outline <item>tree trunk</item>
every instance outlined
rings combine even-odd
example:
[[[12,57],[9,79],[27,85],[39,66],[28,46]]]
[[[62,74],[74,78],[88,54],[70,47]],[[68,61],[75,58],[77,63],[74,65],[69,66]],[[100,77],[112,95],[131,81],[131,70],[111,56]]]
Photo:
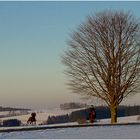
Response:
[[[111,123],[116,123],[117,121],[117,107],[116,106],[112,106],[110,107],[111,117]]]

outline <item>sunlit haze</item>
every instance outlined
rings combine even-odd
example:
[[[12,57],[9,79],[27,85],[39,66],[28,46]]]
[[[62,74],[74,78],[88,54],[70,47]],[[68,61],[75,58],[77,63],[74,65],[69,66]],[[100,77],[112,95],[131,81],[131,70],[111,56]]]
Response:
[[[57,1],[53,2],[46,1],[42,2],[29,2],[25,1],[21,2],[2,2],[1,0],[0,5],[0,106],[6,106],[17,107],[34,108],[32,109],[59,107],[59,104],[66,102],[82,102],[86,103],[87,101],[80,99],[81,97],[76,94],[72,94],[68,88],[66,84],[68,82],[68,78],[63,74],[65,67],[61,62],[61,56],[67,48],[67,41],[69,38],[69,34],[78,27],[78,25],[85,21],[87,15],[104,10],[117,10],[130,11],[134,14],[136,18],[140,19],[140,2],[120,2],[122,1],[114,2],[96,2],[92,1],[88,2],[61,2]],[[139,104],[140,100],[140,95],[139,93],[135,96],[122,103],[131,104]]]

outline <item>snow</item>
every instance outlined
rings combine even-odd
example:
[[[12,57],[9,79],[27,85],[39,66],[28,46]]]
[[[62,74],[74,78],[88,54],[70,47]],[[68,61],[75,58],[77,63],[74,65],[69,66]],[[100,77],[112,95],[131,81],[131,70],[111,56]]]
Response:
[[[36,118],[37,122],[37,126],[38,125],[46,121],[47,121],[47,119],[49,115],[51,116],[55,115],[53,116],[69,114],[73,111],[77,110],[81,110],[79,109],[63,110],[62,110],[58,108],[54,108],[56,109],[48,110],[44,110],[38,111],[34,110],[29,113],[34,112],[38,113],[37,114]],[[21,115],[9,117],[0,118],[1,121],[9,119],[15,119],[22,120],[20,121],[24,124],[27,124],[27,121],[30,116],[30,114],[26,114],[28,115]],[[122,117],[118,118],[118,122],[120,123],[124,122],[128,123],[126,122],[137,122],[137,120],[138,116],[134,116],[132,117]],[[98,123],[110,123],[110,119],[105,119],[101,120],[99,120],[100,122]]]
[[[78,128],[63,128],[43,130],[31,131],[14,132],[6,133],[0,133],[0,138],[3,139],[40,139],[77,139],[105,139],[103,138],[110,139],[131,139],[140,138],[140,125],[134,125],[130,126],[106,126],[90,127],[82,128],[84,127]]]
[[[29,112],[31,113],[32,112],[36,112],[37,114],[36,118],[37,122],[37,125],[43,123],[45,120],[46,122],[49,115],[51,116],[55,115],[54,116],[65,114],[68,114],[75,110],[76,109],[70,110],[62,110],[58,108],[57,108],[50,110],[44,110],[38,111],[34,110]],[[0,118],[0,120],[3,120],[1,121],[11,119],[15,119],[22,120],[20,121],[24,124],[26,124],[28,119],[31,115],[29,114],[25,115],[21,115],[9,117]]]
[[[140,139],[140,125],[119,125],[115,126],[98,126],[86,127],[68,128],[62,128],[52,129],[40,130],[28,131],[12,132],[8,133],[6,132],[0,133],[0,139],[41,139],[82,139],[123,139]],[[138,122],[138,114],[137,116],[133,116],[123,117],[118,118],[118,123],[140,122],[139,120]],[[110,123],[110,119],[104,119],[94,123],[97,124],[103,124]],[[46,125],[49,126],[68,125],[72,124],[73,125],[78,125],[77,122],[73,122],[75,123],[56,124],[50,125]],[[44,127],[42,126],[35,126],[38,127]],[[34,126],[29,126],[32,127]],[[0,128],[3,129],[5,128]]]
[[[37,120],[37,124],[39,124],[45,121],[47,121],[47,119],[49,115],[51,116],[55,115],[54,116],[65,114],[69,114],[73,111],[78,110],[78,109],[62,110],[58,108],[54,108],[56,109],[46,110],[37,111],[35,110],[29,112],[31,113],[32,112],[36,112],[37,114],[36,118]],[[30,114],[26,114],[28,115],[23,115],[8,117],[0,118],[1,120],[14,119],[16,118],[17,119],[21,120],[23,124],[26,124],[27,121],[30,116]],[[80,108],[79,110],[81,110]]]
[[[6,133],[8,132],[1,132],[0,135],[0,139],[27,139],[25,138],[30,139],[30,138],[35,139],[39,138],[40,139],[87,139],[132,139],[136,139],[134,138],[140,139],[140,125],[119,125],[115,126],[101,126],[83,127],[67,128],[47,129],[43,130],[25,131],[21,131]],[[0,130],[5,129],[13,128],[16,129],[28,127],[44,127],[44,125],[42,126],[38,125],[39,124],[47,120],[48,116],[57,115],[68,114],[75,110],[65,110],[55,109],[53,110],[47,110],[35,111],[37,114],[37,118],[36,116],[37,121],[37,126],[31,126],[11,127],[0,127]],[[134,116],[120,117],[118,119],[118,123],[140,123],[140,120],[138,120],[139,115]],[[1,118],[1,120],[10,119],[16,118],[22,121],[23,124],[26,124],[27,121],[30,115],[31,114],[26,114],[28,115],[13,116],[11,117]],[[57,126],[78,125],[78,123],[76,122],[71,122],[73,123],[54,124],[50,125],[45,125],[48,127]],[[109,124],[110,122],[110,118],[108,119],[96,120],[98,121],[93,124]]]
[[[117,122],[118,123],[135,123],[140,121],[138,119],[139,115],[134,115],[136,116],[130,116],[122,117],[118,117]],[[108,119],[103,119],[98,121],[100,122],[96,122],[101,124],[110,123],[111,119],[110,118]]]
[[[1,110],[0,115],[6,115],[10,112],[8,111],[2,111]]]

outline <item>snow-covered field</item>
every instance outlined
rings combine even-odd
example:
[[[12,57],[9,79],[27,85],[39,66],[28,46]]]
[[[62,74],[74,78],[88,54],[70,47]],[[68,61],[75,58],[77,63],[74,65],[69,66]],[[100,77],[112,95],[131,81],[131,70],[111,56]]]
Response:
[[[91,127],[67,128],[49,129],[45,130],[27,131],[16,132],[4,133],[0,133],[0,139],[31,139],[29,138],[36,139],[57,139],[95,139],[105,139],[103,138],[110,139],[136,139],[134,138],[140,139],[140,125],[131,125],[129,126],[99,126]]]
[[[67,128],[62,128],[52,129],[40,130],[28,131],[12,132],[8,133],[6,132],[0,133],[0,139],[20,139],[22,138],[27,139],[31,138],[34,139],[38,138],[41,139],[45,138],[46,139],[91,139],[105,139],[103,138],[110,139],[136,139],[134,138],[140,139],[140,125],[119,125],[115,126],[97,126],[87,127]],[[55,115],[68,114],[75,110],[68,110],[64,111],[59,109],[55,109],[53,110],[49,110],[35,111],[37,112],[37,127],[41,127],[43,126],[38,126],[38,124],[43,123],[41,122],[46,121],[49,115]],[[134,123],[140,122],[138,119],[139,116],[138,115],[136,116],[122,117],[118,118],[118,123],[125,123],[136,122]],[[26,122],[30,114],[26,115],[23,115],[10,117],[2,118],[0,119],[2,120],[16,118],[22,121],[23,124],[26,124]],[[106,124],[110,123],[110,119],[105,119],[101,120],[99,120],[94,124]],[[78,125],[77,121],[73,123],[57,124],[51,125],[47,125],[48,127],[62,125]],[[6,127],[0,127],[0,129],[9,129]],[[34,126],[30,126],[28,127],[32,127]]]
[[[68,114],[75,110],[76,110],[78,109],[68,110],[62,110],[58,108],[54,108],[56,109],[48,110],[34,111],[30,111],[32,112],[36,112],[37,116],[36,115],[37,123],[38,124],[40,124],[44,122],[45,120],[46,122],[49,115],[52,116],[54,115],[55,117],[57,115]],[[26,124],[28,119],[30,116],[30,114],[26,114],[28,115],[23,115],[8,117],[0,118],[1,121],[9,119],[15,119],[15,118],[19,120],[22,120],[20,121],[24,124]],[[6,114],[7,113],[9,112],[4,112]],[[1,113],[2,115],[3,113],[3,112]]]
[[[6,133],[8,132],[0,133],[0,139],[23,139],[21,138],[27,139],[31,139],[29,138],[36,139],[58,139],[105,139],[136,139],[134,138],[140,139],[140,125],[119,125],[115,126],[97,126],[87,127],[69,128],[64,128],[50,129],[42,130],[26,131],[14,132]],[[140,122],[138,119],[138,115],[136,116],[122,117],[118,118],[118,123],[119,123]],[[97,124],[101,124],[110,123],[110,119],[106,119],[96,122]],[[77,125],[76,121],[75,123],[72,123],[73,125]],[[67,124],[60,124],[63,125],[69,125]],[[58,125],[57,123],[56,127]],[[3,129],[2,127],[1,129]]]

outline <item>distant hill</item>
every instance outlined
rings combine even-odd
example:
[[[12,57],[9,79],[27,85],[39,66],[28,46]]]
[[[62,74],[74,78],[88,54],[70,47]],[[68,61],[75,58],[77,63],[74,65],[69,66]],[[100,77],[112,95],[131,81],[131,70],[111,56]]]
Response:
[[[60,104],[60,109],[65,110],[72,109],[76,109],[80,108],[87,107],[87,104],[79,103],[72,102],[68,103]]]
[[[8,107],[4,107],[0,106],[0,112],[5,111],[15,111],[22,110],[26,110],[27,111],[32,109],[20,108],[16,108]]]

